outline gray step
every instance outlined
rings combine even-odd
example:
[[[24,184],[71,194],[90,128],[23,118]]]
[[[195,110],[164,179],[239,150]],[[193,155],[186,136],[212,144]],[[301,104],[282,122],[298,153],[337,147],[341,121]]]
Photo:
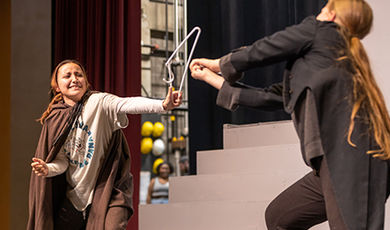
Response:
[[[201,201],[221,201],[225,200],[234,201],[270,201],[276,197],[281,192],[305,175],[305,174],[311,170],[307,168],[304,173],[300,171],[290,172],[286,169],[283,173],[272,170],[268,173],[248,173],[226,174],[203,175],[179,177],[170,177],[169,202],[171,203]]]
[[[266,122],[243,125],[237,125],[225,124],[223,130],[223,143],[224,149],[247,147],[262,146],[268,145],[291,144],[295,144],[300,142],[297,135],[292,120],[287,121]]]
[[[139,229],[142,230],[266,230],[264,215],[264,211],[268,204],[267,202],[246,202],[224,201],[222,202],[204,202],[182,203],[178,203],[159,205],[140,205],[139,212]],[[311,229],[315,230],[322,230],[329,229],[326,223],[325,223]]]
[[[268,172],[285,173],[286,171],[293,172],[307,172],[308,168],[303,162],[300,150],[300,146],[297,144],[285,144],[287,145],[282,145],[242,148],[218,150],[202,151],[197,152],[197,175],[208,174],[214,174],[237,173],[249,172],[264,173]]]

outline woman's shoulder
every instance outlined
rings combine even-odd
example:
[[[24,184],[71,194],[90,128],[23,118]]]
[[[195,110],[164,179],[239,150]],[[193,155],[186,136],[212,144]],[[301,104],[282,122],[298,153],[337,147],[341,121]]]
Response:
[[[99,99],[103,97],[105,97],[103,96],[107,93],[103,92],[95,91],[90,95],[89,99]]]
[[[118,98],[118,96],[114,94],[106,92],[100,92],[96,91],[95,93],[91,94],[90,99],[95,100],[111,99]]]
[[[96,91],[92,94],[91,94],[86,103],[89,104],[98,104],[102,103],[106,100],[110,98],[116,97],[116,96],[110,93],[104,92],[100,92]]]

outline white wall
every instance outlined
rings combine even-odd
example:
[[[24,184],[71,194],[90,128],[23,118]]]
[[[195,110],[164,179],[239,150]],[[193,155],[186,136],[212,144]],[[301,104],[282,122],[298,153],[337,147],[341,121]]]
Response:
[[[366,0],[371,6],[374,12],[374,25],[372,30],[370,34],[365,38],[363,42],[370,58],[372,67],[376,78],[378,83],[381,90],[384,95],[388,110],[390,111],[390,26],[389,17],[390,1],[386,0]]]

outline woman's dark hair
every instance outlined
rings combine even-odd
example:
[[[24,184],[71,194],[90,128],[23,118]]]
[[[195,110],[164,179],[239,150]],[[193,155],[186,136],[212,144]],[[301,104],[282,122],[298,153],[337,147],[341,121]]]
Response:
[[[160,174],[160,170],[161,166],[165,164],[168,165],[169,169],[169,174],[173,173],[174,171],[174,169],[171,163],[167,162],[162,162],[164,163],[159,164],[156,169],[157,174],[155,175],[159,176]]]

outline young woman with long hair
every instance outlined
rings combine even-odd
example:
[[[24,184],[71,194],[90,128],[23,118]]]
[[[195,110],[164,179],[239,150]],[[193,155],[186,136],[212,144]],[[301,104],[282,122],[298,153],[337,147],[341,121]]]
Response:
[[[266,221],[268,229],[307,229],[312,226],[328,220],[331,229],[383,229],[385,203],[388,196],[388,160],[390,156],[390,121],[383,97],[375,81],[366,52],[360,40],[368,34],[372,26],[373,12],[365,0],[330,0],[317,17],[308,17],[301,23],[259,40],[249,46],[242,48],[219,59],[194,59],[190,66],[193,77],[206,82],[219,90],[216,104],[232,110],[240,105],[263,109],[284,109],[291,114],[300,140],[303,160],[314,170],[292,185],[271,202],[266,211]],[[283,82],[274,84],[267,88],[255,89],[235,82],[242,77],[242,72],[250,68],[259,67],[281,61],[287,61]],[[221,72],[222,77],[216,74]]]
[[[48,107],[39,120],[43,126],[35,155],[31,164],[33,172],[30,179],[29,208],[30,215],[27,229],[126,229],[128,220],[132,214],[132,177],[130,173],[130,156],[126,140],[121,129],[128,126],[127,114],[152,113],[159,113],[175,108],[181,104],[181,93],[170,88],[165,100],[157,100],[140,97],[120,97],[107,93],[90,91],[85,70],[81,64],[74,60],[65,60],[57,65],[52,75],[51,84],[51,89],[54,96]]]

